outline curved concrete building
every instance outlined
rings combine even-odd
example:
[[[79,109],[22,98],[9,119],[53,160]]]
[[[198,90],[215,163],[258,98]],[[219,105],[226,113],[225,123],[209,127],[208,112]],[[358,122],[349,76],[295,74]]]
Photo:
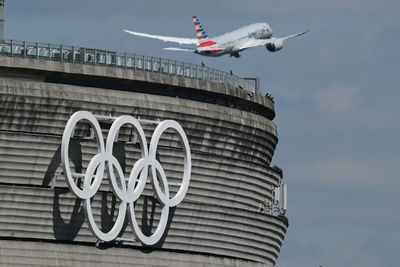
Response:
[[[274,189],[281,185],[282,175],[281,169],[269,166],[278,140],[276,126],[273,121],[275,114],[273,100],[242,88],[234,79],[219,73],[217,80],[205,76],[206,70],[192,64],[187,74],[184,64],[182,73],[177,72],[179,64],[152,59],[150,71],[133,59],[133,65],[129,65],[129,56],[112,53],[69,48],[69,52],[61,46],[57,52],[49,46],[48,55],[39,47],[25,43],[16,45],[11,42],[0,46],[0,265],[59,266],[274,266],[288,227],[288,218],[273,211]],[[63,131],[71,115],[81,109],[98,116],[105,137],[114,117],[129,115],[145,121],[154,122],[171,119],[182,125],[190,143],[192,162],[191,180],[186,196],[178,206],[170,209],[167,227],[161,240],[153,246],[145,246],[135,239],[127,218],[120,237],[110,242],[99,242],[86,224],[82,201],[73,195],[68,188],[63,173],[60,154]],[[178,189],[183,170],[182,148],[175,133],[166,132],[162,137],[157,150],[157,157],[168,177],[170,194],[175,194]],[[69,156],[75,172],[84,173],[90,161],[96,153],[95,142],[90,127],[83,123],[77,126],[70,147]],[[92,208],[97,224],[105,231],[111,229],[118,213],[120,200],[113,195],[107,180],[103,180],[101,187],[93,199]],[[150,184],[146,184],[144,192],[135,205],[136,218],[143,232],[148,235],[153,232],[160,219],[160,208]],[[141,155],[133,130],[126,126],[120,130],[120,134],[114,145],[113,153],[127,176]],[[142,125],[149,141],[157,123],[147,123]],[[102,62],[99,55],[106,56]]]

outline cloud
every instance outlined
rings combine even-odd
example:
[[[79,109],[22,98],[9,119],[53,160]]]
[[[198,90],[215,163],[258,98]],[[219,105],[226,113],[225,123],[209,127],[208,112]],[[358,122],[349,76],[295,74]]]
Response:
[[[387,184],[400,185],[400,182],[397,181],[397,175],[393,171],[393,164],[397,164],[395,159],[383,159],[379,160],[373,159],[348,159],[344,158],[335,158],[331,159],[327,158],[313,161],[302,162],[300,161],[289,163],[285,166],[285,176],[294,178],[290,183],[294,185],[299,184],[319,185],[336,188],[387,188]]]
[[[361,96],[361,91],[359,87],[352,85],[340,85],[338,86],[333,86],[325,90],[319,92],[314,96],[314,100],[318,109],[323,112],[327,113],[329,115],[337,116],[342,118],[351,117],[360,111],[359,100]]]

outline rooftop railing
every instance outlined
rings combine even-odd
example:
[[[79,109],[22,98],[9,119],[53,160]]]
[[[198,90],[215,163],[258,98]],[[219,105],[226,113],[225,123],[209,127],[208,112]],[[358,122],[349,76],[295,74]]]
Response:
[[[0,55],[15,57],[43,59],[47,60],[92,65],[105,66],[119,68],[135,69],[152,72],[186,77],[194,79],[205,80],[220,84],[226,84],[255,93],[259,92],[259,78],[242,78],[233,74],[212,68],[173,60],[135,54],[125,53],[89,48],[42,43],[10,40],[5,41],[0,41]]]

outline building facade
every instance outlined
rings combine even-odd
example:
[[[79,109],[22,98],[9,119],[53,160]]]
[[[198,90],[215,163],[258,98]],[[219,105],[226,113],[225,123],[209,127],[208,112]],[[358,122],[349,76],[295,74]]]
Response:
[[[0,60],[0,265],[79,266],[274,266],[288,227],[287,217],[273,211],[274,190],[282,184],[282,171],[270,165],[278,139],[276,126],[273,121],[275,114],[273,100],[224,81],[222,76],[216,81],[186,72],[178,73],[177,66],[174,74],[163,72],[161,61],[153,60],[151,70],[135,63],[129,68],[126,55],[121,67],[116,54],[107,61],[109,54],[105,53],[103,65],[94,51],[94,63],[82,49],[76,54],[72,48],[72,58],[61,48],[59,57],[49,49],[49,55],[42,56],[38,47],[31,56],[26,43],[18,48],[2,46]],[[110,243],[97,240],[86,223],[82,200],[72,194],[66,185],[61,159],[61,145],[64,128],[71,115],[80,110],[89,111],[98,117],[105,137],[114,118],[123,115],[130,115],[143,121],[155,122],[171,119],[177,121],[183,128],[189,140],[192,163],[190,184],[186,196],[178,206],[170,209],[166,229],[160,241],[150,247],[142,244],[135,238],[127,218],[120,236]],[[183,170],[182,146],[174,132],[166,132],[158,144],[157,157],[169,180],[170,196],[178,191]],[[89,163],[96,153],[96,141],[88,124],[82,123],[77,126],[70,144],[69,155],[73,172],[84,173]],[[112,229],[122,202],[114,196],[105,178],[91,204],[95,220],[103,231]],[[158,225],[161,207],[154,196],[151,184],[147,184],[135,207],[136,219],[143,233],[150,235]],[[120,130],[113,152],[125,174],[129,175],[134,163],[141,157],[135,132],[126,127]],[[143,123],[143,128],[149,141],[157,123]],[[159,62],[158,68],[153,68],[155,62]],[[173,63],[166,66],[171,71]],[[75,183],[81,182],[78,176]]]

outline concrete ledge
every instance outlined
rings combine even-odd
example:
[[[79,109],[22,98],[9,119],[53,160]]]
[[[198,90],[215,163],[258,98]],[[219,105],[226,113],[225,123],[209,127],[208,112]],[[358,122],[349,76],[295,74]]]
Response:
[[[0,68],[7,69],[18,70],[16,69],[24,70],[23,75],[35,77],[40,80],[55,79],[55,77],[47,78],[50,74],[63,74],[62,82],[67,82],[68,78],[66,75],[70,75],[70,79],[74,79],[77,77],[100,77],[122,81],[141,82],[148,84],[152,84],[165,85],[164,90],[176,91],[174,92],[165,92],[171,95],[176,94],[183,88],[187,91],[190,89],[196,90],[198,94],[205,92],[228,97],[232,99],[237,99],[236,102],[244,102],[249,108],[253,107],[253,109],[272,120],[275,116],[274,105],[272,101],[268,98],[230,85],[219,84],[204,80],[198,79],[194,79],[182,76],[177,76],[135,69],[130,69],[100,66],[45,60],[37,59],[0,56]]]

